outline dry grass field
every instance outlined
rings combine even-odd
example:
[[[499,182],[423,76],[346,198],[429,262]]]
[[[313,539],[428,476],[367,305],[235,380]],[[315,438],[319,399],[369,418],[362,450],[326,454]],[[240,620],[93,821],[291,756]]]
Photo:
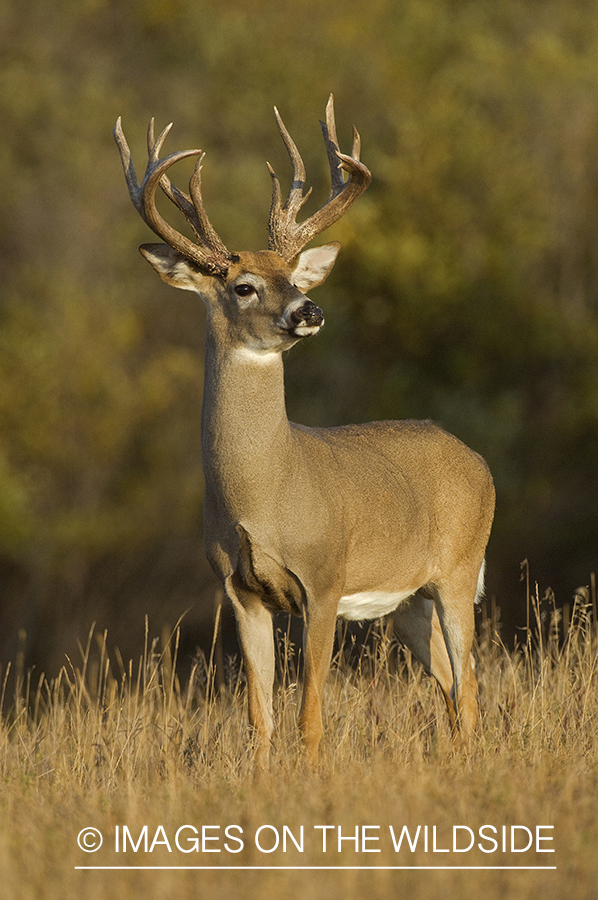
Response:
[[[58,900],[106,898],[276,898],[304,893],[314,900],[362,897],[526,898],[598,897],[598,644],[595,591],[580,592],[566,622],[532,596],[529,637],[511,651],[502,645],[491,616],[480,623],[477,653],[482,723],[471,754],[466,758],[452,748],[441,697],[433,682],[394,643],[383,623],[373,625],[366,649],[346,642],[335,658],[324,701],[326,732],[320,769],[310,773],[302,759],[296,731],[297,693],[293,657],[286,634],[280,635],[276,744],[269,773],[255,773],[248,744],[242,670],[235,660],[226,660],[225,684],[216,689],[213,660],[198,659],[189,682],[181,686],[175,674],[177,632],[160,643],[147,639],[143,659],[128,663],[107,656],[105,638],[91,634],[79,661],[68,662],[53,683],[34,673],[5,672],[0,731],[0,898]],[[88,828],[96,828],[104,839],[99,851],[89,852],[98,838]]]

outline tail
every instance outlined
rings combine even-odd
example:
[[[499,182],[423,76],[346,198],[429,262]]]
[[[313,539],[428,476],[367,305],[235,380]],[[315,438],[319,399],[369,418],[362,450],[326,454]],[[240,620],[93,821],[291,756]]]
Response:
[[[484,559],[479,572],[476,591],[475,602],[477,604],[481,602],[485,595],[485,586],[484,581],[485,577],[486,561],[484,557]]]

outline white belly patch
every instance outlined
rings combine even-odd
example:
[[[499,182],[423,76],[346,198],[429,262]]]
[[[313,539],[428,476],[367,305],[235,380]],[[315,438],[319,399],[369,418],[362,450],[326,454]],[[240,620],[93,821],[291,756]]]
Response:
[[[337,616],[354,621],[360,621],[379,618],[391,612],[404,600],[411,596],[413,591],[394,592],[376,591],[370,591],[353,594],[341,597],[337,610]]]

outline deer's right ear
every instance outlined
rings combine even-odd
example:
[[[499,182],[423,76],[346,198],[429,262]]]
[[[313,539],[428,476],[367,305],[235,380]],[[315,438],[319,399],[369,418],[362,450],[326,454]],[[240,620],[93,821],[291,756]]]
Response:
[[[142,244],[139,249],[142,255],[150,264],[164,282],[174,287],[197,292],[201,289],[204,279],[211,277],[202,273],[199,267],[178,251],[163,243]]]

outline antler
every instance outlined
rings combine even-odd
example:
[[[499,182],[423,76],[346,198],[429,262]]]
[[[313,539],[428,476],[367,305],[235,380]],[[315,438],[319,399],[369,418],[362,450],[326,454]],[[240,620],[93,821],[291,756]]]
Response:
[[[282,206],[280,184],[271,166],[267,164],[273,183],[273,188],[269,224],[269,249],[277,251],[289,262],[294,259],[306,244],[340,218],[353,203],[369,186],[372,176],[366,166],[359,161],[360,139],[358,132],[353,127],[353,144],[350,157],[339,152],[334,113],[333,98],[331,93],[326,108],[326,124],[320,122],[326,146],[330,169],[331,187],[328,199],[323,206],[302,223],[296,223],[296,216],[311,192],[311,188],[304,196],[305,169],[302,159],[276,108],[275,113],[279,130],[286,147],[293,166],[293,179],[287,199]],[[349,174],[349,180],[344,181],[341,168]]]
[[[204,207],[201,192],[201,171],[204,152],[196,149],[173,153],[163,159],[158,158],[166,137],[172,127],[172,123],[163,130],[156,140],[154,136],[154,121],[152,117],[148,130],[148,162],[143,181],[139,184],[129,148],[123,132],[119,116],[114,131],[114,137],[119,149],[126,180],[132,202],[147,225],[170,246],[192,261],[209,274],[225,275],[230,264],[236,257],[226,247],[208,220]],[[198,243],[193,242],[170,226],[162,217],[156,208],[155,193],[158,185],[183,214],[197,236]],[[165,173],[174,163],[194,155],[199,157],[189,184],[190,196],[174,186]]]

